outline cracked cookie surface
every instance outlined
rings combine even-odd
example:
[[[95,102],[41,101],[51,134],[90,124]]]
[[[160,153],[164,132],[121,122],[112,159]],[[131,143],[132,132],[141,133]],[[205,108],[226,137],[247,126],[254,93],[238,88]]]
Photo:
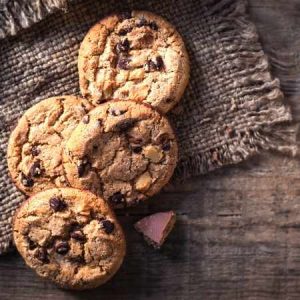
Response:
[[[88,101],[74,96],[61,96],[46,99],[38,103],[26,111],[20,119],[9,140],[7,153],[8,167],[12,178],[19,189],[29,195],[48,188],[67,186],[68,184],[63,168],[62,161],[62,150],[66,139],[68,139],[71,133],[82,118],[93,107]]]
[[[54,282],[64,288],[81,290],[96,287],[106,282],[116,273],[122,263],[125,254],[126,246],[123,232],[113,213],[105,201],[90,192],[69,188],[54,188],[35,194],[22,204],[14,216],[13,227],[13,235],[16,246],[28,266],[35,270],[37,274]]]
[[[80,47],[78,61],[80,88],[83,96],[87,98],[95,105],[111,99],[132,100],[148,103],[164,113],[170,110],[181,98],[188,83],[190,70],[188,55],[182,38],[173,26],[161,17],[149,12],[141,11],[133,11],[128,13],[110,15],[100,21],[91,28],[85,37]]]
[[[64,153],[64,166],[68,180],[73,187],[89,190],[102,196],[111,203],[114,207],[132,205],[157,193],[169,180],[172,175],[176,165],[178,148],[174,133],[167,119],[148,105],[137,103],[133,101],[111,101],[98,106],[87,115],[78,125],[67,142]]]

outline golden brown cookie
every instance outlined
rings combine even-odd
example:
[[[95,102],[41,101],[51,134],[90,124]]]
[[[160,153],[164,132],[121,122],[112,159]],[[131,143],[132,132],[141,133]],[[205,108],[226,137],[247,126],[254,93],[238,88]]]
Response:
[[[48,188],[68,186],[62,164],[62,150],[65,141],[82,118],[92,107],[88,101],[74,96],[59,96],[43,100],[26,111],[20,119],[9,140],[7,153],[8,167],[12,178],[19,189],[29,195]]]
[[[112,204],[116,206],[131,205],[157,193],[169,180],[172,175],[176,165],[178,148],[174,133],[167,119],[150,106],[132,101],[111,101],[98,106],[85,116],[66,143],[64,154],[64,166],[68,180],[73,187],[90,190],[95,193],[101,195]]]
[[[28,266],[34,270],[39,275],[54,282],[63,288],[80,290],[97,287],[110,279],[117,271],[122,263],[126,248],[124,236],[121,228],[116,219],[114,214],[104,200],[87,191],[82,191],[71,188],[55,188],[35,194],[22,204],[14,217],[13,228],[13,235],[16,246]]]
[[[161,17],[147,11],[132,11],[131,13],[111,15],[101,20],[89,30],[80,47],[78,64],[81,94],[88,99],[95,105],[111,99],[132,100],[147,103],[165,113],[171,109],[181,98],[188,83],[190,70],[188,55],[182,38],[173,26]]]

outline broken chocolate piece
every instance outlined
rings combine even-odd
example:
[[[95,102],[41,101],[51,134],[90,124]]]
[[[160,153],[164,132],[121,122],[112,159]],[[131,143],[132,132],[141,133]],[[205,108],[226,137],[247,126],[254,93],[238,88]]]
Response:
[[[50,206],[55,212],[62,211],[67,207],[67,205],[64,200],[58,197],[53,197],[49,200],[49,204]]]
[[[64,255],[68,252],[70,248],[69,244],[65,241],[61,241],[63,242],[57,242],[55,245],[55,250],[58,254],[63,255]]]
[[[100,223],[106,234],[111,234],[114,230],[115,226],[114,223],[109,220],[101,220]]]
[[[31,187],[35,184],[34,183],[33,179],[28,176],[27,176],[23,173],[21,173],[21,183],[26,187]]]
[[[160,248],[164,242],[166,238],[172,229],[175,223],[176,217],[175,213],[172,210],[167,212],[161,212],[153,214],[142,219],[137,222],[134,226],[137,231],[143,234],[145,240],[151,245],[155,248]]]

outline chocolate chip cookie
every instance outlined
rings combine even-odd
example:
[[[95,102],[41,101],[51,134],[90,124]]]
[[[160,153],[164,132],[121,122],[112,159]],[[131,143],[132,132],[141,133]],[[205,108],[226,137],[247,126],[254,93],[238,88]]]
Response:
[[[32,194],[47,188],[60,187],[68,185],[64,172],[62,164],[62,149],[65,141],[82,118],[93,107],[88,101],[74,96],[62,96],[47,99],[40,102],[32,107],[24,113],[10,137],[8,145],[7,157],[9,170],[12,178],[18,188],[27,194]]]
[[[152,13],[143,11],[133,11],[128,13],[110,15],[100,21],[89,30],[80,47],[78,64],[79,72],[80,88],[83,96],[90,100],[94,105],[110,99],[133,100],[150,104],[166,114],[181,98],[189,80],[189,58],[183,40],[174,27],[164,19]]]
[[[64,153],[64,166],[67,177],[71,185],[77,188],[90,190],[95,193],[101,195],[114,206],[132,205],[158,192],[169,180],[172,175],[176,165],[178,148],[174,133],[167,119],[150,106],[127,100],[128,101],[111,101],[98,106],[83,118],[67,142]]]
[[[114,214],[104,200],[87,191],[82,191],[71,188],[54,188],[35,194],[22,204],[14,217],[13,226],[13,235],[16,246],[28,266],[34,270],[38,275],[51,280],[63,288],[80,290],[96,287],[106,282],[116,273],[123,261],[126,246],[122,230],[116,219]]]

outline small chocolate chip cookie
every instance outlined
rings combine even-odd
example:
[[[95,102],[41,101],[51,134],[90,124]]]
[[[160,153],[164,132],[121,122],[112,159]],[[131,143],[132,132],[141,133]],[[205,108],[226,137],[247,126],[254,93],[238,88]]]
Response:
[[[110,279],[117,271],[121,265],[125,254],[126,246],[122,230],[116,219],[114,214],[104,200],[87,191],[82,191],[71,188],[54,188],[35,194],[22,204],[14,216],[13,227],[13,235],[16,246],[28,266],[34,270],[38,275],[51,280],[63,288],[80,290],[97,287]]]
[[[20,119],[9,140],[7,153],[8,167],[12,178],[19,189],[29,195],[48,188],[67,186],[68,184],[64,172],[62,164],[62,149],[65,141],[82,118],[93,107],[88,101],[74,96],[61,96],[47,99],[40,102],[27,110]]]
[[[116,14],[108,16],[100,21],[89,30],[80,47],[78,64],[81,94],[88,99],[95,105],[110,99],[131,100],[148,103],[166,114],[181,98],[188,83],[190,69],[188,55],[182,38],[173,26],[162,18],[152,13],[143,11],[133,11],[130,13]]]
[[[67,142],[64,153],[64,166],[68,180],[73,187],[90,190],[96,194],[101,195],[113,205],[118,206],[131,205],[157,193],[169,180],[172,175],[176,165],[178,148],[174,133],[167,119],[150,106],[127,100],[128,101],[111,101],[98,106],[83,118]]]

